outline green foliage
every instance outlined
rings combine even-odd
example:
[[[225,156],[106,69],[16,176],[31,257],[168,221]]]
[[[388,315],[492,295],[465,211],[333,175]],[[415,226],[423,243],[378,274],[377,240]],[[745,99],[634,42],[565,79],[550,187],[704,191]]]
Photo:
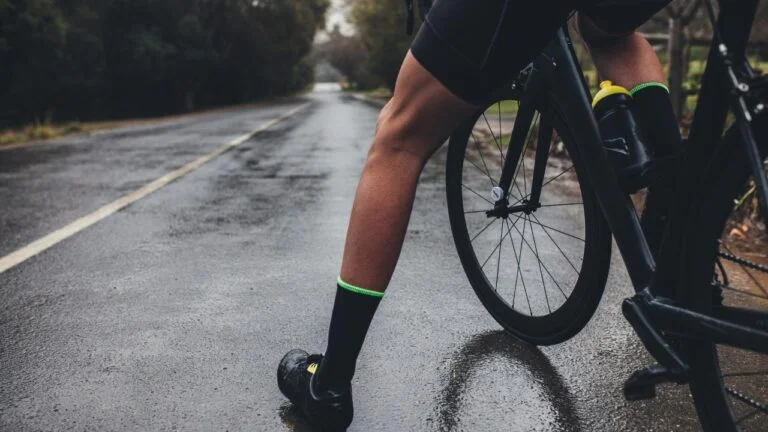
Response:
[[[74,131],[65,131],[65,128],[60,129],[48,123],[35,123],[35,124],[27,126],[18,130],[6,130],[0,133],[0,147],[15,144],[21,143],[32,140],[42,140],[56,138],[65,133],[74,133]]]
[[[312,70],[304,60],[310,52],[316,29],[323,27],[330,0],[0,0],[0,100],[0,125],[27,123],[36,118],[54,117],[58,120],[161,115],[219,105],[245,102],[287,93],[306,87],[313,78]]]
[[[26,134],[29,139],[36,140],[49,139],[54,138],[59,136],[59,132],[56,128],[49,124],[37,124],[27,129]]]
[[[401,63],[410,46],[412,37],[406,34],[405,29],[407,14],[404,2],[400,0],[359,0],[354,3],[351,13],[351,18],[358,31],[358,36],[366,53],[364,72],[368,74],[366,87],[371,88],[380,85],[393,89]]]
[[[354,89],[368,89],[375,88],[380,84],[381,80],[372,75],[369,69],[369,55],[358,34],[357,35],[348,37],[341,34],[337,27],[329,36],[329,40],[325,43],[317,47],[316,52],[318,58],[325,59],[336,69],[345,76],[348,86]]]

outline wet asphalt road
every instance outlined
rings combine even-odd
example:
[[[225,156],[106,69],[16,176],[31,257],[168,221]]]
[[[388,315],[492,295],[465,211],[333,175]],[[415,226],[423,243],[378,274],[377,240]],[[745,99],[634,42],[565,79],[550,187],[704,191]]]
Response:
[[[83,431],[305,431],[309,430],[278,392],[275,377],[277,361],[291,347],[322,351],[352,197],[376,119],[378,109],[338,93],[316,92],[307,96],[229,113],[206,114],[162,125],[137,127],[0,152],[0,257],[179,167],[308,100],[311,106],[177,181],[0,276],[0,431],[70,430]],[[354,382],[356,416],[351,431],[657,431],[699,429],[686,388],[662,388],[656,401],[627,403],[620,394],[623,381],[632,371],[651,362],[619,313],[620,300],[632,292],[624,268],[616,253],[604,300],[588,327],[568,343],[539,350],[505,336],[476,299],[462,271],[451,239],[444,192],[442,151],[426,167],[398,271],[374,321]]]

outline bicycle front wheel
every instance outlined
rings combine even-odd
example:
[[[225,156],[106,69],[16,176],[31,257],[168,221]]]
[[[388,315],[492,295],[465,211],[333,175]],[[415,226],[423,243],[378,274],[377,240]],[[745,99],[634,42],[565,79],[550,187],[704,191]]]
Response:
[[[520,119],[518,97],[512,91],[479,111],[451,136],[447,158],[446,185],[448,206],[452,232],[459,256],[468,279],[483,305],[503,328],[517,337],[537,345],[548,345],[565,341],[583,328],[592,316],[602,296],[610,264],[611,248],[611,233],[585,175],[585,169],[570,132],[552,111],[535,112],[530,122]],[[527,138],[519,153],[519,160],[508,195],[509,213],[489,215],[499,200],[499,182],[507,154],[509,137],[521,133]],[[548,149],[537,158],[537,143]]]

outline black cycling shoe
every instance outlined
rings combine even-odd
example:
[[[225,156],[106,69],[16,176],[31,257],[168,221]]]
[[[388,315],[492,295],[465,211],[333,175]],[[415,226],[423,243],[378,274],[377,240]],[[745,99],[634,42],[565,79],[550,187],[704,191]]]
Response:
[[[277,374],[278,385],[284,396],[303,412],[312,425],[323,431],[343,431],[351,424],[353,416],[353,407],[350,387],[343,394],[328,390],[317,393],[313,389],[314,374],[323,358],[321,354],[310,355],[301,349],[295,349],[288,352],[280,362]]]

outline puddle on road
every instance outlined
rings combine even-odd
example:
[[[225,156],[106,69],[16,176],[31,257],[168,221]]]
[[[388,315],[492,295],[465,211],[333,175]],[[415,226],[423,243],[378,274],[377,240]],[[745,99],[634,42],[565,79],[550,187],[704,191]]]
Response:
[[[336,92],[341,91],[341,87],[338,83],[334,82],[319,82],[314,85],[313,91],[322,93],[329,92]]]
[[[540,350],[510,336],[503,331],[493,331],[473,336],[446,362],[442,378],[443,386],[434,399],[433,406],[424,423],[418,430],[449,432],[453,431],[498,430],[499,425],[504,425],[504,430],[509,432],[550,431],[582,431],[581,423],[576,411],[573,398],[560,375]],[[278,413],[286,430],[293,432],[309,432],[313,430],[306,421],[299,410],[289,403],[285,403],[278,408]],[[357,424],[358,429],[365,430],[365,426]]]
[[[494,331],[474,336],[456,352],[446,364],[444,379],[445,384],[435,400],[432,414],[427,420],[426,430],[452,431],[467,430],[494,430],[504,424],[507,431],[581,431],[580,423],[572,397],[559,374],[541,351],[500,331]]]
[[[290,403],[286,402],[278,408],[278,414],[286,430],[293,432],[315,432],[314,428],[308,424],[300,410]]]

